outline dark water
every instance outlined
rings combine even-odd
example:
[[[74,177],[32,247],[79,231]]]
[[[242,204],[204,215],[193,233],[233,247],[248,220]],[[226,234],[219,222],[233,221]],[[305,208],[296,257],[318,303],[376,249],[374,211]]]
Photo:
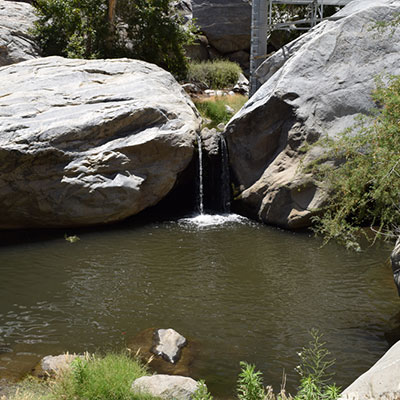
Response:
[[[246,221],[235,221],[234,217],[231,222],[200,228],[196,225],[176,221],[123,226],[79,233],[81,240],[73,244],[66,241],[61,231],[41,237],[32,232],[20,243],[3,244],[0,250],[0,377],[16,376],[36,362],[41,356],[68,351],[89,351],[122,348],[126,339],[149,327],[173,327],[187,337],[196,339],[201,349],[195,368],[195,375],[206,380],[211,390],[218,395],[231,395],[241,360],[247,360],[263,371],[266,383],[279,387],[283,370],[287,373],[289,389],[295,387],[297,377],[293,369],[298,363],[297,351],[310,340],[308,332],[313,326],[323,332],[327,346],[336,359],[336,382],[340,385],[347,385],[376,361],[388,347],[383,335],[391,326],[390,318],[399,310],[399,304],[388,261],[391,246],[382,244],[358,254],[348,252],[334,244],[320,248],[321,242],[305,234],[293,234]]]

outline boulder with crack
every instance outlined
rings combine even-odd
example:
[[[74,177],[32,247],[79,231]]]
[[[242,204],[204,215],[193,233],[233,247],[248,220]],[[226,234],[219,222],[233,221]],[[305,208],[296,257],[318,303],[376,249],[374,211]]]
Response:
[[[178,176],[192,160],[195,132],[199,129],[201,120],[193,104],[172,75],[156,66],[142,61],[124,59],[106,60],[77,60],[49,57],[24,62],[0,68],[0,204],[0,228],[55,227],[91,225],[121,220],[156,204],[169,193],[176,183]]]
[[[353,125],[356,118],[361,114],[368,114],[375,105],[371,96],[378,74],[400,74],[400,29],[389,29],[379,32],[373,29],[377,21],[391,21],[400,11],[400,0],[383,0],[375,1],[355,0],[329,20],[322,22],[313,29],[276,53],[260,66],[258,73],[264,83],[261,87],[230,122],[225,131],[229,150],[231,168],[235,176],[238,195],[236,203],[245,212],[267,223],[289,228],[307,227],[310,223],[310,218],[326,199],[326,193],[319,189],[313,177],[301,167],[322,154],[321,149],[315,147],[306,152],[305,144],[314,142],[322,135],[333,137]]]

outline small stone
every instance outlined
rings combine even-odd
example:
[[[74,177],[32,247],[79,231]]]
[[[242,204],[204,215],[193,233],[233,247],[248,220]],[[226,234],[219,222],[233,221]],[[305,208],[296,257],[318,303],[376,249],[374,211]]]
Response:
[[[153,396],[162,398],[163,399],[190,400],[198,387],[198,383],[193,379],[188,377],[167,375],[155,375],[151,376],[145,376],[135,380],[132,385],[132,391],[138,393],[147,393]]]
[[[234,109],[228,105],[225,105],[225,110],[230,113],[233,114],[234,114]]]
[[[155,343],[156,343],[152,350],[153,353],[163,358],[170,363],[174,363],[178,361],[180,357],[181,349],[185,346],[187,342],[186,338],[181,335],[173,329],[158,329],[154,334]]]
[[[217,128],[219,131],[223,131],[225,128],[225,124],[221,123],[220,122],[217,126]]]

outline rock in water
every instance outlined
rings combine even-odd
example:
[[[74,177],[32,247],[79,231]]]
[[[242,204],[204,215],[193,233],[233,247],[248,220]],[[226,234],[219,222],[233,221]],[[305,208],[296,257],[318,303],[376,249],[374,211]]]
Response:
[[[24,62],[0,68],[0,199],[0,228],[51,227],[89,225],[121,220],[159,202],[175,185],[178,174],[184,170],[192,158],[195,133],[200,127],[200,118],[192,102],[172,76],[157,66],[141,61],[124,59],[106,60],[81,60],[50,57]]]
[[[152,350],[153,353],[163,358],[169,362],[174,363],[178,361],[180,357],[181,349],[187,344],[186,338],[181,335],[173,329],[158,329],[154,334],[154,338],[156,343]]]
[[[321,206],[326,198],[316,185],[311,175],[305,173],[302,164],[312,160],[321,154],[321,150],[315,148],[304,155],[304,144],[313,142],[321,135],[334,136],[352,125],[357,115],[369,113],[374,106],[371,93],[375,87],[375,78],[380,73],[400,74],[400,29],[393,30],[389,28],[381,32],[372,29],[377,21],[390,21],[400,10],[400,1],[386,0],[374,1],[356,0],[344,8],[331,19],[321,23],[309,32],[276,53],[260,66],[258,73],[264,83],[238,114],[232,119],[225,132],[227,139],[231,168],[236,178],[237,188],[240,194],[237,204],[262,221],[288,228],[298,228],[308,226],[314,210]]]
[[[11,1],[0,1],[0,66],[7,65],[40,57],[39,50],[32,37],[29,31],[33,27],[36,17],[34,13],[34,8],[31,4]]]
[[[180,376],[162,375],[155,375],[151,376],[145,376],[137,379],[133,382],[132,389],[134,392],[141,393],[147,393],[153,396],[162,398],[163,399],[190,400],[198,387],[198,383],[194,380],[192,378]]]

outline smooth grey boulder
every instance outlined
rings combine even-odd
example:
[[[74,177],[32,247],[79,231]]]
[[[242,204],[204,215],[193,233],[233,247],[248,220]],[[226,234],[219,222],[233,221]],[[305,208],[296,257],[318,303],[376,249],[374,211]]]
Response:
[[[159,329],[154,332],[154,338],[155,344],[153,347],[152,352],[157,355],[160,356],[170,363],[176,363],[180,358],[181,349],[187,344],[186,338],[174,330],[175,329]]]
[[[247,0],[192,0],[193,17],[201,30],[207,37],[210,44],[222,54],[236,52],[242,50],[248,50],[250,46],[251,18],[251,3]]]
[[[201,120],[192,102],[171,74],[154,65],[141,61],[124,59],[106,60],[81,60],[50,57],[20,63],[0,68],[0,193],[0,228],[79,226],[117,221],[136,214],[146,208],[156,204],[168,194],[177,182],[177,178],[192,159],[195,133],[200,127]]]
[[[391,255],[391,262],[394,280],[395,283],[398,290],[399,296],[400,294],[400,236],[397,240],[394,248]]]
[[[343,391],[339,399],[340,400],[353,400],[376,399],[397,399],[400,395],[400,342],[398,342],[390,348],[381,359],[380,359],[366,372],[358,378],[348,387]]]
[[[323,22],[276,53],[260,66],[258,73],[264,83],[256,93],[233,118],[228,125],[224,134],[227,138],[231,167],[240,194],[236,203],[246,212],[265,222],[288,228],[308,227],[312,215],[326,200],[326,193],[319,189],[311,175],[305,172],[303,166],[322,154],[322,149],[314,148],[304,153],[304,144],[314,142],[322,135],[333,137],[354,124],[355,118],[361,114],[368,114],[375,105],[370,94],[376,86],[375,79],[378,74],[400,74],[400,29],[388,29],[381,33],[373,29],[375,22],[391,20],[400,10],[400,1],[388,0],[370,2],[355,0],[330,20]]]
[[[152,376],[145,376],[135,380],[132,385],[132,391],[139,393],[147,393],[153,396],[168,400],[176,399],[177,400],[190,400],[198,387],[198,383],[193,379],[188,377],[167,375],[154,375]]]
[[[33,6],[27,3],[2,0],[0,4],[0,67],[2,66],[40,57],[40,52],[29,31],[34,25],[36,19]]]

